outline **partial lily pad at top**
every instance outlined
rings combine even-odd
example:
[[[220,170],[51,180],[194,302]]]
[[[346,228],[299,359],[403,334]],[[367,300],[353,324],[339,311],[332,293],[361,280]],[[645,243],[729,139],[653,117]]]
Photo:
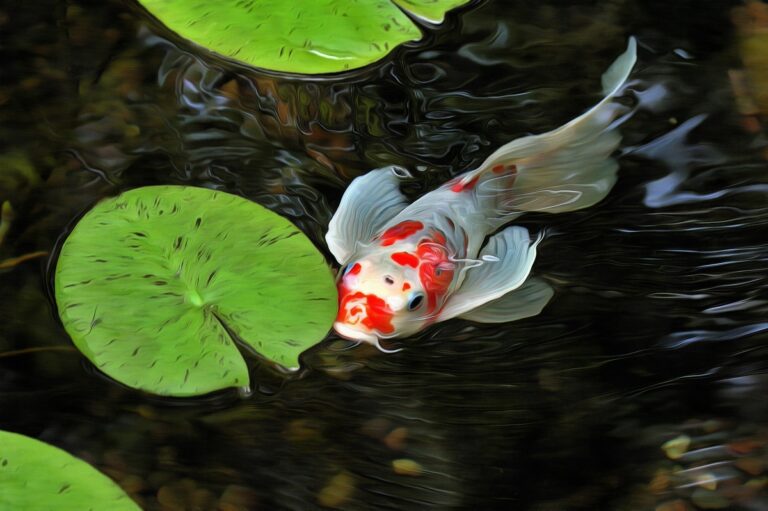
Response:
[[[292,223],[259,205],[237,196],[201,188],[178,186],[153,186],[135,189],[99,203],[78,222],[61,249],[55,275],[55,296],[60,318],[78,349],[104,373],[131,387],[163,395],[184,396],[202,394],[223,388],[249,386],[248,368],[232,336],[265,357],[287,368],[298,368],[298,355],[327,335],[336,313],[337,299],[334,278],[322,254]]]
[[[42,511],[59,510],[97,511],[101,510],[120,511],[141,511],[138,505],[131,500],[113,481],[88,464],[74,457],[62,450],[32,438],[10,432],[0,431],[0,509],[7,510]]]
[[[404,11],[433,23],[442,22],[445,12],[466,3],[470,0],[222,0],[214,2],[202,2],[198,0],[138,0],[145,8],[178,35],[220,54],[257,67],[278,71],[306,74],[332,73],[363,67],[384,57],[399,44],[420,39],[422,35],[420,30]]]
[[[445,13],[452,9],[468,3],[472,0],[391,0],[412,15],[422,19],[431,23],[441,23],[444,19]]]

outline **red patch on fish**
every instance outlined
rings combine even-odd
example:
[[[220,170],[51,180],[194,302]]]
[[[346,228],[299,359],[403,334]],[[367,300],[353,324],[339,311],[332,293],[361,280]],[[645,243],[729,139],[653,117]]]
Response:
[[[407,291],[407,290],[411,289],[411,285],[407,282],[403,284],[402,289],[403,291]]]
[[[440,245],[445,245],[446,243],[446,238],[444,234],[440,231],[436,229],[433,229],[432,234],[432,241]]]
[[[500,174],[506,171],[510,172],[512,174],[516,174],[517,170],[517,169],[516,165],[512,164],[504,165],[500,164],[496,164],[492,169],[492,173]]]
[[[422,262],[419,268],[419,277],[427,298],[428,309],[430,313],[434,312],[437,308],[440,300],[446,293],[454,277],[454,264],[450,259],[447,248],[442,244],[433,239],[426,239],[419,244],[417,248],[417,253]]]
[[[394,332],[394,327],[391,321],[394,315],[384,300],[373,294],[365,294],[361,292],[349,293],[347,288],[341,283],[339,286],[339,308],[336,320],[345,324],[354,325],[360,323],[370,330],[376,330],[383,334],[390,334]]]
[[[363,325],[373,330],[374,329],[384,334],[389,334],[394,331],[394,327],[391,322],[393,315],[389,308],[384,300],[375,295],[366,295],[367,299],[366,314],[362,321]]]
[[[355,263],[348,271],[347,274],[354,275],[356,275],[360,273],[362,267],[359,263]]]
[[[407,252],[396,252],[391,255],[391,259],[396,263],[402,266],[410,266],[416,268],[419,264],[419,258],[415,254]]]
[[[510,182],[509,186],[511,187],[515,182],[517,177],[517,166],[515,165],[510,165],[509,164],[508,169],[510,173]]]
[[[421,222],[415,221],[404,221],[386,230],[381,236],[381,242],[382,246],[389,246],[400,240],[405,239],[411,236],[424,228],[424,226]]]
[[[479,180],[479,176],[475,176],[475,177],[464,183],[460,181],[453,185],[451,188],[452,191],[457,193],[465,191],[469,191],[473,189]]]

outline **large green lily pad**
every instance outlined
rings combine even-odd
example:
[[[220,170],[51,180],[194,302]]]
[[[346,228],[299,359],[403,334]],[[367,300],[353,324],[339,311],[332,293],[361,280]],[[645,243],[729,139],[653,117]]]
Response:
[[[57,448],[40,441],[21,435],[0,430],[0,509],[5,510],[43,511],[58,510],[96,511],[104,510],[117,511],[140,511],[139,507],[110,479],[86,463]]]
[[[404,11],[433,23],[442,22],[446,11],[466,3],[470,0],[222,0],[214,2],[195,0],[140,0],[141,4],[168,27],[181,36],[222,55],[239,60],[247,64],[272,70],[306,74],[332,73],[359,68],[381,59],[401,43],[421,39],[422,33]]]
[[[176,186],[154,186],[135,189],[99,203],[80,220],[62,247],[55,274],[55,296],[61,320],[79,350],[103,372],[126,385],[162,395],[197,395],[228,387],[241,387],[249,385],[248,369],[234,341],[233,336],[263,356],[287,368],[298,368],[298,354],[322,339],[329,330],[336,313],[337,299],[333,276],[323,256],[303,234],[287,220],[257,204],[231,194],[200,188]]]

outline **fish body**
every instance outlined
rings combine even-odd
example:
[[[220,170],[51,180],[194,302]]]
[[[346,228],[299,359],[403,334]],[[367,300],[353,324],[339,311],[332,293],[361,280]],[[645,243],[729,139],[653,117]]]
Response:
[[[526,229],[515,225],[498,230],[528,211],[558,213],[587,207],[603,199],[615,183],[618,165],[610,156],[621,140],[614,123],[622,108],[611,99],[623,87],[636,60],[636,42],[631,38],[627,49],[603,76],[604,99],[590,110],[555,131],[516,139],[498,149],[477,169],[460,175],[410,204],[399,190],[400,181],[411,176],[405,168],[394,166],[374,170],[354,180],[345,193],[326,234],[327,245],[342,267],[338,278],[339,309],[334,328],[342,337],[377,344],[380,338],[408,336],[437,321],[460,317],[481,322],[505,322],[538,314],[554,294],[545,281],[529,276],[541,235],[533,240]]]

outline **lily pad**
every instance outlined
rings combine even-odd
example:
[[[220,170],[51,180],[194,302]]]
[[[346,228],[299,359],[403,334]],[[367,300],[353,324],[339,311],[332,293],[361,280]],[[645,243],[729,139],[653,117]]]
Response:
[[[55,296],[61,321],[80,351],[107,375],[129,386],[164,395],[197,395],[228,387],[249,386],[248,369],[235,341],[286,368],[297,368],[300,353],[326,336],[336,313],[337,299],[333,276],[322,254],[292,223],[259,205],[235,195],[201,188],[177,186],[154,186],[135,189],[99,203],[80,220],[61,248],[55,275]]]
[[[198,0],[139,0],[145,8],[178,35],[220,54],[254,66],[277,71],[310,74],[330,73],[359,68],[381,59],[401,43],[421,39],[421,31],[405,12],[433,23],[440,23],[448,10],[467,3],[469,0],[242,0],[222,0],[215,2],[202,2]]]
[[[88,464],[57,448],[40,441],[15,433],[0,431],[0,509],[9,510],[41,511],[58,510],[81,510],[140,511],[139,507],[110,479]]]

